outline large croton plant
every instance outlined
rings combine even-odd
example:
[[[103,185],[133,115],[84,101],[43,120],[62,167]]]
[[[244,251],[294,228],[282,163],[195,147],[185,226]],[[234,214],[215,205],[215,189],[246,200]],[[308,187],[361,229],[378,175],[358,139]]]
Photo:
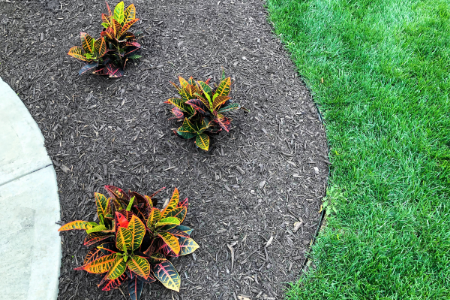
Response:
[[[117,78],[123,76],[127,61],[141,57],[137,52],[142,47],[137,41],[135,35],[129,31],[130,27],[140,19],[135,18],[136,12],[134,4],[129,5],[125,10],[124,2],[119,2],[112,12],[107,2],[108,15],[102,13],[102,25],[104,28],[97,40],[93,38],[88,34],[84,32],[80,32],[81,47],[77,46],[72,47],[67,54],[85,63],[79,72],[80,75],[89,72],[98,75],[106,75],[112,78]]]
[[[191,77],[187,80],[179,76],[180,87],[171,81],[171,83],[177,90],[180,97],[175,97],[168,99],[165,103],[173,105],[172,112],[175,116],[175,118],[183,121],[182,125],[174,132],[181,137],[188,139],[195,138],[195,142],[196,146],[203,150],[208,151],[210,144],[210,138],[208,133],[217,133],[223,130],[229,132],[232,119],[223,114],[241,108],[238,103],[233,103],[230,96],[231,78],[222,73],[222,79],[219,84],[212,87],[209,84],[209,79],[206,81],[196,81]]]
[[[181,282],[179,274],[168,258],[186,255],[194,252],[200,246],[190,237],[192,229],[186,226],[181,225],[187,215],[188,199],[179,202],[179,193],[176,187],[171,198],[164,209],[155,208],[156,202],[154,196],[162,189],[150,196],[140,194],[130,191],[126,194],[122,189],[112,186],[105,186],[110,198],[95,192],[95,198],[97,209],[98,223],[78,220],[63,225],[58,231],[79,230],[85,230],[87,235],[83,243],[87,246],[94,246],[86,255],[83,265],[74,270],[84,270],[90,273],[105,274],[98,286],[104,291],[108,291],[126,283],[131,299],[136,300],[140,298],[144,283],[152,283],[158,280],[167,288],[179,291]]]

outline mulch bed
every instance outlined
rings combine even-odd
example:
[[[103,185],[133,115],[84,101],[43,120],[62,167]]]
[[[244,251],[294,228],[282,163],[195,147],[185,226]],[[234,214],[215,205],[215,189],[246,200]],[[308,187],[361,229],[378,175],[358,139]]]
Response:
[[[104,192],[103,185],[110,184],[148,194],[164,186],[163,200],[169,197],[174,187],[179,187],[182,198],[189,197],[190,205],[185,224],[194,228],[193,237],[201,247],[194,254],[173,260],[182,278],[181,293],[168,291],[161,284],[146,285],[141,299],[237,299],[241,294],[253,299],[281,299],[286,283],[298,280],[308,247],[319,222],[320,199],[324,196],[328,170],[326,137],[309,92],[296,74],[295,68],[281,44],[271,31],[263,0],[210,1],[192,0],[126,1],[126,5],[135,3],[139,20],[133,31],[142,31],[143,58],[128,67],[125,77],[113,80],[102,77],[76,75],[82,64],[66,55],[70,46],[79,45],[79,31],[86,31],[96,38],[101,29],[100,16],[107,9],[102,1],[75,0],[41,1],[2,1],[0,8],[0,33],[2,37],[0,56],[0,75],[19,95],[42,130],[48,152],[55,165],[60,190],[61,222],[79,219],[94,220],[94,192]],[[252,112],[237,111],[233,115],[232,130],[213,137],[211,150],[207,153],[195,148],[193,140],[184,140],[174,135],[170,129],[180,126],[170,118],[170,106],[162,103],[177,93],[168,81],[176,81],[178,75],[204,80],[211,76],[214,83],[220,79],[221,66],[234,81],[232,98]],[[63,248],[59,300],[126,299],[120,290],[102,292],[96,285],[102,277],[72,270],[82,262],[87,250],[82,244],[83,232],[62,233]],[[294,222],[302,221],[302,226],[294,233]]]

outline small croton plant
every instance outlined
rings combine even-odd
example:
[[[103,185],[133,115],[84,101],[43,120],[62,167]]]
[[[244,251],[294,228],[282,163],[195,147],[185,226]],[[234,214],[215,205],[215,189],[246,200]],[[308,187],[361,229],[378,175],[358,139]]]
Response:
[[[123,75],[126,64],[129,59],[136,59],[142,56],[136,53],[141,47],[133,33],[129,32],[130,27],[140,19],[135,18],[136,10],[134,4],[130,5],[124,10],[124,2],[120,2],[115,7],[113,13],[107,2],[108,15],[102,14],[102,25],[104,28],[100,35],[100,38],[96,40],[88,34],[84,32],[80,32],[81,43],[82,47],[74,46],[69,50],[68,55],[84,62],[85,64],[79,72],[80,75],[89,72],[98,75],[106,75],[112,78],[117,78]]]
[[[186,255],[194,252],[200,246],[190,237],[192,229],[186,226],[181,225],[187,215],[188,199],[179,202],[179,193],[176,187],[171,198],[164,209],[155,208],[156,201],[153,197],[162,189],[150,196],[140,194],[130,191],[126,193],[119,188],[112,186],[105,186],[110,198],[95,192],[95,198],[99,223],[78,220],[63,225],[58,231],[79,230],[85,230],[87,234],[83,244],[89,246],[96,245],[87,254],[83,264],[74,270],[84,270],[90,273],[105,274],[99,285],[105,292],[117,287],[126,282],[131,299],[136,300],[140,298],[144,283],[152,283],[158,280],[167,288],[179,291],[181,280],[179,274],[168,258]]]
[[[196,146],[203,150],[209,151],[210,139],[207,133],[217,133],[223,130],[229,132],[230,128],[231,118],[225,116],[224,113],[241,108],[239,104],[232,102],[230,95],[231,77],[225,77],[224,71],[220,83],[212,88],[209,84],[209,78],[206,82],[201,81],[197,81],[190,77],[187,81],[183,78],[179,77],[180,86],[171,82],[177,90],[180,98],[176,97],[168,99],[165,103],[173,104],[172,112],[175,116],[175,118],[183,121],[182,125],[174,132],[185,139],[195,138],[195,142]]]

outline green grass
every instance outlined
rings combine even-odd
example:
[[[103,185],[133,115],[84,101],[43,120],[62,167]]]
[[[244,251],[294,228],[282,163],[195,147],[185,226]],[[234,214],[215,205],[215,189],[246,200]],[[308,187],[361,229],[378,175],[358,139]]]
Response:
[[[320,234],[311,254],[316,268],[304,275],[286,292],[289,299],[450,299],[450,15],[450,0],[266,0],[271,20],[274,24],[275,30],[291,53],[300,73],[310,88],[324,118],[330,146],[331,172],[330,185],[333,189],[333,195],[344,195],[331,200],[339,212],[328,217],[326,227]]]

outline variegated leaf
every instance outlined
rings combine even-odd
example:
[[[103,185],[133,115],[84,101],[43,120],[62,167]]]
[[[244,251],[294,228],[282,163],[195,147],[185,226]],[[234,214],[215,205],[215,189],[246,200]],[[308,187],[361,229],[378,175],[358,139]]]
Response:
[[[92,233],[86,236],[84,241],[84,245],[88,247],[94,244],[102,241],[114,236],[114,234],[108,233],[98,232],[94,232],[96,233]]]
[[[181,281],[181,279],[178,273],[175,268],[170,261],[167,260],[158,264],[153,267],[153,273],[158,280],[167,288],[179,292]]]
[[[66,224],[60,227],[58,231],[79,230],[88,230],[94,227],[92,223],[92,222],[83,221],[81,220],[76,220],[78,221],[73,221]]]
[[[178,98],[171,98],[166,101],[163,103],[171,104],[180,109],[181,111],[186,112],[187,112],[187,108],[184,101],[182,99]]]
[[[148,218],[147,223],[147,227],[151,228],[152,226],[158,222],[161,218],[161,211],[158,209],[154,207],[151,211]]]
[[[117,41],[118,37],[119,33],[120,33],[122,25],[121,27],[120,23],[115,19],[112,19],[111,26],[114,36],[114,40],[115,38]]]
[[[222,113],[227,112],[239,109],[240,108],[242,107],[237,103],[232,103],[228,105],[225,107],[223,107],[217,112]]]
[[[110,7],[108,3],[106,2],[108,1],[105,1],[107,8],[109,16],[112,16],[112,12]]]
[[[108,74],[110,78],[118,78],[122,76],[123,76],[124,72],[123,70],[111,63],[110,63],[106,65],[106,69],[107,73]]]
[[[212,108],[211,107],[211,106],[208,100],[206,99],[197,92],[195,92],[194,95],[197,99],[201,101],[207,108],[208,109]]]
[[[196,137],[197,135],[196,133],[192,133],[187,131],[182,125],[181,127],[175,132],[183,138],[188,139],[190,139]]]
[[[190,254],[194,252],[195,250],[199,248],[199,246],[192,238],[188,238],[180,237],[179,241],[180,243],[180,251],[179,255],[181,256]]]
[[[174,217],[178,219],[180,224],[183,222],[187,213],[187,208],[185,207],[177,207],[167,213],[166,215],[166,219],[168,217]],[[179,225],[178,223],[177,225]]]
[[[109,242],[103,243],[101,245],[97,246],[97,249],[103,250],[102,251],[105,255],[113,253],[117,253],[118,251],[118,249],[116,247],[114,242],[113,241]]]
[[[222,105],[230,99],[230,97],[226,96],[219,96],[215,98],[213,104],[213,108],[216,110]]]
[[[139,300],[142,292],[143,288],[144,281],[140,280],[138,276],[131,272],[130,273],[130,278],[128,282],[128,290],[131,300]]]
[[[229,76],[221,81],[215,92],[215,95],[220,96],[228,96],[230,92],[231,80],[231,79]]]
[[[107,27],[106,28],[110,26],[111,21],[111,17],[106,15],[102,13],[102,23],[103,23],[107,24]]]
[[[69,55],[79,60],[87,62],[88,61],[90,61],[83,55],[82,48],[78,47],[79,46],[74,46],[69,50],[68,55]]]
[[[124,260],[124,257],[120,256],[116,256],[116,259],[110,269],[108,275],[108,279],[113,280],[119,278],[125,272],[127,264]]]
[[[128,6],[124,12],[124,23],[127,23],[134,19],[135,19],[136,15],[136,9],[134,4],[132,4]]]
[[[188,101],[185,103],[189,105],[197,111],[205,115],[208,113],[206,110],[202,101],[198,99],[192,99]]]
[[[114,280],[106,280],[107,283],[106,284],[102,289],[102,291],[110,291],[110,290],[118,288],[123,282],[125,282],[128,277],[126,273],[123,273],[120,277]],[[108,274],[104,277],[107,278]],[[99,286],[101,285],[100,283]]]
[[[84,32],[82,32],[80,33],[80,37],[81,41],[83,50],[87,53],[94,53],[94,39],[88,34]]]
[[[186,207],[186,209],[187,209],[189,205],[188,198],[185,198],[183,201],[179,202],[178,207]]]
[[[127,263],[129,270],[133,272],[139,276],[143,277],[144,279],[148,278],[148,277],[150,273],[150,265],[146,258],[136,255],[129,257],[129,259]]]
[[[202,81],[197,81],[197,86],[198,84],[199,89],[201,89],[205,95],[208,95],[211,99],[212,95],[212,90],[210,86],[206,83]]]
[[[100,219],[100,215],[102,216],[106,216],[109,212],[109,202],[107,198],[102,194],[98,193],[94,193],[97,210],[97,214],[99,217]]]
[[[197,135],[195,143],[196,143],[197,147],[198,147],[203,150],[208,151],[209,149],[210,139],[208,135],[204,133]]]
[[[132,235],[130,231],[126,228],[122,227],[118,227],[116,234],[116,247],[120,250],[125,252],[129,249],[131,249]]]
[[[113,26],[111,23],[111,27],[109,27],[105,29],[101,32],[101,36],[104,37],[106,37],[111,40],[114,40],[115,38],[114,30],[112,26]]]
[[[131,243],[130,241],[131,246],[131,250],[133,251],[139,248],[141,245],[146,232],[146,229],[144,224],[137,216],[133,215],[128,225],[128,229],[131,233]]]
[[[166,243],[175,254],[178,255],[180,251],[180,247],[179,242],[177,238],[171,234],[167,232],[162,232],[164,233],[158,233],[158,236],[162,238],[164,242],[165,243]]]
[[[177,229],[186,233],[189,235],[191,235],[191,234],[193,230],[193,229],[190,228],[190,227],[182,225],[180,225],[174,228]]]
[[[78,74],[81,75],[85,74],[87,72],[91,71],[96,68],[98,67],[98,63],[96,62],[92,63],[90,63],[85,65],[79,70]]]
[[[96,41],[95,44],[95,49],[97,53],[100,58],[104,56],[107,52],[107,48],[105,39],[102,37]]]
[[[182,127],[185,130],[180,130],[179,128],[179,131],[185,132],[196,133],[198,130],[194,124],[187,118],[185,118],[183,122]]]
[[[189,84],[183,77],[179,76],[178,78],[179,78],[180,85],[183,89],[187,89],[186,88]]]
[[[231,119],[220,114],[218,114],[216,119],[215,120],[220,126],[223,129],[228,132],[230,132],[229,131],[231,127]]]
[[[191,236],[185,232],[178,229],[176,228],[179,226],[176,226],[176,227],[170,230],[169,229],[169,233],[170,233],[175,236],[178,237],[183,237],[188,238]]]
[[[122,23],[124,20],[124,2],[122,1],[115,6],[114,13],[114,18],[118,23]]]
[[[179,202],[179,192],[177,188],[175,188],[171,198],[169,202],[162,212],[161,217],[162,218],[166,218],[166,217],[168,213],[169,212],[175,208],[176,208]]]
[[[184,114],[182,110],[181,110],[177,107],[173,107],[171,111],[172,111],[172,112],[175,116],[176,119],[180,119],[184,118]]]
[[[109,271],[113,265],[116,258],[116,253],[114,253],[109,255],[103,256],[92,261],[88,264],[82,267],[84,268],[82,269],[90,273],[97,273],[95,274],[101,273],[105,273]]]
[[[129,196],[121,189],[117,187],[109,185],[105,185],[104,187],[107,191],[111,198],[116,198],[119,200],[129,200]]]
[[[101,249],[93,248],[87,254],[84,260],[83,265],[86,265],[95,260],[99,258],[100,257],[104,256],[103,252]]]
[[[139,19],[134,19],[132,20],[131,20],[123,25],[120,32],[117,37],[119,38],[117,39],[122,39],[123,35],[129,30],[132,25],[136,23]]]

